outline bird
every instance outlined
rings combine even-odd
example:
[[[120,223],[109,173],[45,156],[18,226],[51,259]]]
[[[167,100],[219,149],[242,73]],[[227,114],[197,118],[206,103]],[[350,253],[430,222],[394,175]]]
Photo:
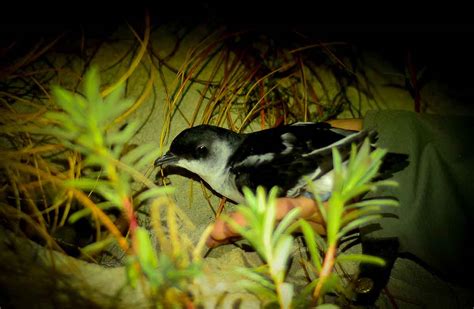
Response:
[[[348,157],[352,143],[361,144],[365,138],[376,140],[376,132],[372,130],[355,131],[336,128],[325,122],[297,122],[249,133],[240,133],[221,127],[207,124],[195,126],[182,131],[173,139],[167,152],[155,160],[154,165],[163,167],[172,166],[179,167],[199,176],[203,180],[217,193],[236,203],[245,203],[244,186],[254,191],[260,185],[268,190],[275,186],[279,188],[277,196],[294,197],[310,194],[314,193],[308,186],[308,178],[312,181],[321,200],[326,200],[330,197],[333,181],[333,167],[332,148],[336,147],[344,158]]]

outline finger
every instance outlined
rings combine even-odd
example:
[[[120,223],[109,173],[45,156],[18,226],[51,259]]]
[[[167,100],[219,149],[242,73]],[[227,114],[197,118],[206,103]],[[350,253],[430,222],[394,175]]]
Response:
[[[212,248],[228,243],[228,240],[217,240],[213,238],[210,235],[206,241],[206,245],[208,248]]]
[[[363,119],[352,118],[350,119],[337,119],[326,121],[328,123],[332,126],[336,128],[344,129],[348,130],[361,131],[363,127]]]
[[[230,238],[234,237],[239,236],[239,233],[232,228],[228,223],[221,219],[217,219],[212,232],[211,233],[206,242],[207,247],[214,247],[218,245],[228,243]],[[247,225],[247,223],[243,215],[239,213],[232,213],[229,217],[233,220],[239,225],[243,227]]]
[[[277,199],[277,205],[276,216],[277,220],[280,220],[287,215],[288,212],[295,208],[300,208],[300,218],[308,218],[314,216],[315,214],[319,214],[319,209],[317,206],[316,202],[312,199],[305,197],[299,197],[297,198],[281,198]]]

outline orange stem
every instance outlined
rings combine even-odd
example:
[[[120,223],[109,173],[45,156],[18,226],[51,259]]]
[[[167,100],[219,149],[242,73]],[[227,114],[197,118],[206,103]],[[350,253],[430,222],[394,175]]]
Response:
[[[137,219],[136,221],[136,216],[134,215],[134,211],[132,203],[131,203],[129,198],[125,198],[123,203],[124,207],[129,219],[129,224],[132,235],[133,236],[135,231],[138,226]]]
[[[324,284],[327,279],[331,273],[334,267],[337,248],[336,244],[332,244],[334,245],[330,245],[326,253],[323,263],[318,283],[313,293],[313,300],[316,302],[321,295],[321,291]]]

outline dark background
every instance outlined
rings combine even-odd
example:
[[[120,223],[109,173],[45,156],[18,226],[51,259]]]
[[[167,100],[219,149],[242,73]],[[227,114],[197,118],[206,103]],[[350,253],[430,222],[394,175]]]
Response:
[[[38,37],[53,37],[59,33],[87,33],[90,37],[105,38],[126,22],[136,26],[139,31],[143,23],[145,8],[149,11],[153,25],[171,23],[189,26],[203,24],[216,29],[223,26],[235,31],[250,31],[271,37],[280,45],[293,44],[304,35],[306,42],[343,41],[356,45],[358,48],[377,52],[389,62],[402,69],[406,64],[408,51],[416,68],[428,68],[430,77],[446,85],[452,95],[469,105],[474,98],[472,92],[474,65],[474,24],[468,8],[452,3],[436,5],[431,3],[429,7],[416,7],[414,3],[394,2],[381,2],[369,3],[362,6],[340,2],[325,3],[321,2],[289,2],[285,3],[248,1],[193,2],[189,3],[174,1],[164,3],[160,1],[146,3],[142,2],[102,3],[97,2],[65,2],[54,4],[14,3],[0,12],[0,65],[5,65],[12,62],[15,55],[10,52],[7,57],[1,52],[14,41],[19,56],[37,41]]]

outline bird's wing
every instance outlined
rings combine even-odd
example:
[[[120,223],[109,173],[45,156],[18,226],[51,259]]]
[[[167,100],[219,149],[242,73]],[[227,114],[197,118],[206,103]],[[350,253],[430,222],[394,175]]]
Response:
[[[314,172],[318,169],[319,165],[317,161],[303,158],[295,158],[288,156],[278,156],[269,161],[264,161],[258,164],[253,165],[243,164],[232,169],[232,171],[235,175],[235,182],[238,190],[241,192],[244,185],[254,191],[260,184],[261,185],[268,189],[277,186],[281,189],[281,195],[286,195],[286,193],[297,185],[302,175],[308,175]]]
[[[355,131],[342,130],[333,128],[327,123],[295,123],[297,124],[283,126],[251,133],[247,134],[244,141],[234,154],[229,162],[236,163],[241,163],[246,161],[248,157],[255,158],[258,156],[269,156],[269,154],[282,155],[301,155],[330,145],[340,140],[349,135],[356,133]]]
[[[230,160],[231,170],[236,176],[236,184],[239,191],[244,185],[254,190],[259,185],[269,188],[276,186],[280,187],[282,195],[298,186],[304,186],[306,178],[315,179],[323,175],[332,169],[332,149],[333,145],[342,150],[343,154],[349,152],[351,143],[359,141],[369,133],[365,131],[360,132],[340,130],[335,131],[330,125],[323,123],[300,123],[294,125],[256,132],[248,135],[245,140]]]

